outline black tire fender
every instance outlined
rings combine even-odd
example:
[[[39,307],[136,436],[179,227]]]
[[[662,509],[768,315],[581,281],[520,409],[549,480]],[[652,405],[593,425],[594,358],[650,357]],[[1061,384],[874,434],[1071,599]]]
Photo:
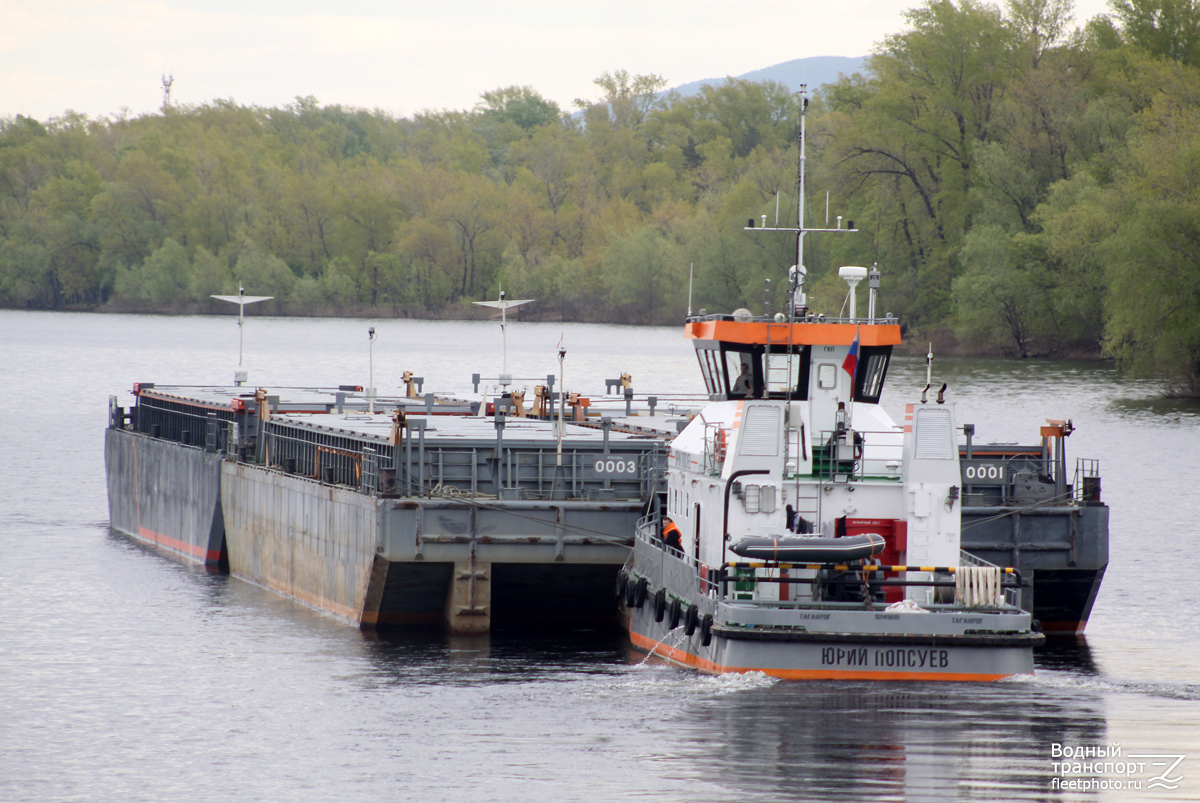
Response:
[[[635,587],[635,593],[634,606],[639,609],[643,607],[648,597],[648,579],[642,576],[638,581]]]
[[[713,616],[709,614],[705,614],[701,620],[700,626],[701,640],[702,646],[710,646],[712,635]]]
[[[667,607],[666,602],[666,588],[658,590],[654,596],[654,609],[655,621],[659,623],[663,621]]]
[[[699,611],[697,605],[689,605],[684,616],[685,634],[690,637],[695,633],[699,620]]]
[[[674,630],[679,626],[682,616],[682,610],[680,600],[674,597],[669,604],[669,630]]]

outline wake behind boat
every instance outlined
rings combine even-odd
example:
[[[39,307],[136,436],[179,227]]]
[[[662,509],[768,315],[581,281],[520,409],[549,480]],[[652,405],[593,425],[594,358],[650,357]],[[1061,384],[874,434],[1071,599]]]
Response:
[[[849,284],[849,318],[816,317],[807,308],[803,287],[803,241],[805,230],[801,202],[797,229],[797,265],[790,270],[793,291],[786,313],[755,319],[748,311],[688,318],[685,334],[693,341],[711,401],[670,444],[665,488],[636,527],[635,546],[617,581],[632,644],[676,663],[712,673],[758,671],[782,678],[989,680],[1033,672],[1032,648],[1045,641],[1017,601],[1022,579],[1015,569],[991,565],[961,551],[961,470],[954,410],[942,397],[908,405],[902,428],[878,405],[892,350],[901,340],[897,321],[874,315],[878,272],[851,266],[838,271]],[[870,279],[869,315],[857,318],[856,284]],[[800,195],[803,199],[803,119],[801,114]]]

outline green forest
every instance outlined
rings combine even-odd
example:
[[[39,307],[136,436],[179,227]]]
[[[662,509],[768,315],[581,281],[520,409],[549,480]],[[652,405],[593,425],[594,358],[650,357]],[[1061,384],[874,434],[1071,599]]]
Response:
[[[70,112],[44,122],[20,116],[0,120],[0,305],[11,308],[175,312],[223,312],[211,293],[272,295],[262,314],[456,317],[503,286],[510,296],[537,298],[526,318],[676,324],[685,315],[690,272],[694,272],[693,309],[778,308],[796,244],[789,235],[743,231],[750,217],[794,225],[799,98],[782,85],[731,80],[688,97],[663,92],[667,79],[615,70],[597,77],[595,96],[565,110],[525,85],[484,91],[473,110],[426,111],[405,117],[300,98],[282,109],[245,106],[230,100],[94,119]],[[809,236],[805,248],[810,305],[836,314],[846,294],[835,268],[877,263],[883,274],[882,309],[899,316],[910,338],[930,339],[963,352],[1021,356],[1104,356],[1126,369],[1164,376],[1170,393],[1200,396],[1200,0],[1113,0],[1110,13],[1079,22],[1069,0],[1010,0],[1001,7],[973,0],[930,0],[906,12],[907,26],[878,44],[864,72],[814,90],[807,118],[808,222],[822,224],[827,210],[854,221],[859,234]]]

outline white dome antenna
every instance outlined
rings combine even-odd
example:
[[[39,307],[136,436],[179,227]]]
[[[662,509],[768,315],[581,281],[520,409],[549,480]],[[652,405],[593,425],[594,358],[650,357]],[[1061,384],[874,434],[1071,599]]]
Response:
[[[849,286],[849,315],[851,319],[856,319],[856,285],[868,277],[868,268],[857,266],[844,266],[839,269],[838,274]]]

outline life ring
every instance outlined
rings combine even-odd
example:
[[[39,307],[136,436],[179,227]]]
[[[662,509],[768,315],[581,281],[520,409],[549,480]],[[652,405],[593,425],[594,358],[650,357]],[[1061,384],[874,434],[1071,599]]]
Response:
[[[670,603],[669,608],[669,630],[674,630],[679,626],[682,615],[682,607],[679,598],[673,598]]]
[[[712,635],[711,631],[714,619],[712,615],[708,614],[703,616],[700,624],[701,642],[701,646],[710,646]]]
[[[694,634],[699,622],[699,613],[697,605],[689,605],[684,616],[685,634],[690,637]]]
[[[714,439],[714,452],[716,460],[723,462],[726,456],[726,431],[723,429],[718,429]]]
[[[662,588],[657,591],[654,596],[654,607],[655,621],[661,623],[664,618],[666,610],[666,589]]]

